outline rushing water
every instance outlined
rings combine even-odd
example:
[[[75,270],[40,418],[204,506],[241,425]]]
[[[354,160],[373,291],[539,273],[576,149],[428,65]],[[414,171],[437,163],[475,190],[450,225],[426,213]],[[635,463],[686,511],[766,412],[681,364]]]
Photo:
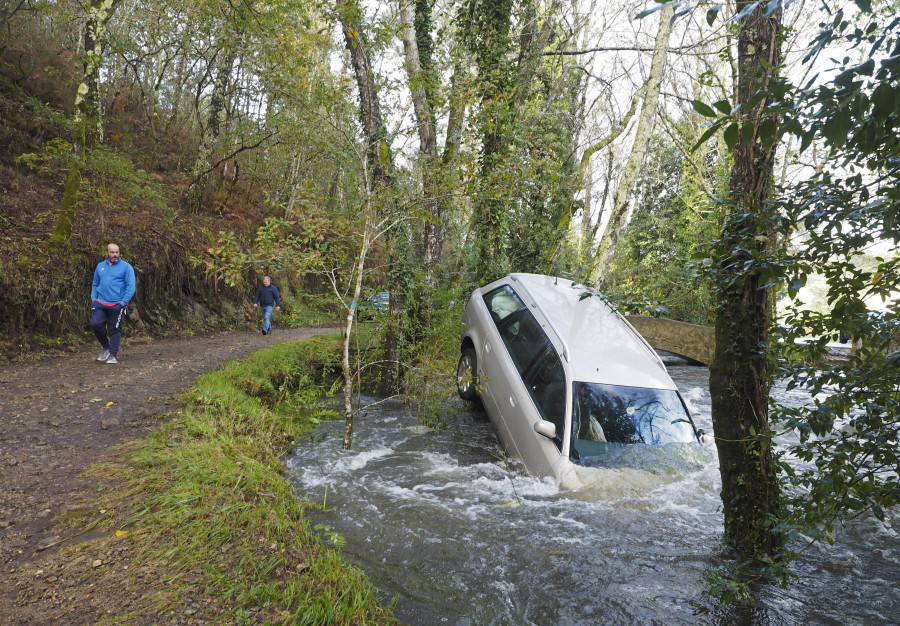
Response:
[[[800,624],[900,624],[900,542],[894,530],[870,518],[857,521],[839,535],[836,545],[810,548],[793,568],[800,578],[786,590],[770,583],[754,589],[754,605],[721,607],[707,595],[706,573],[725,562],[719,546],[722,524],[717,458],[712,453],[647,471],[609,469],[607,487],[575,492],[560,492],[553,481],[530,478],[515,460],[504,460],[491,425],[453,399],[446,409],[458,417],[446,431],[420,428],[413,414],[399,403],[385,402],[368,408],[356,426],[353,451],[340,451],[341,422],[323,425],[324,440],[300,444],[287,463],[299,491],[327,507],[313,513],[313,523],[326,525],[347,539],[342,554],[363,569],[387,598],[397,596],[395,615],[407,624]],[[687,400],[699,428],[712,432],[706,368],[670,366],[669,370]],[[889,522],[900,523],[900,515],[893,510]]]

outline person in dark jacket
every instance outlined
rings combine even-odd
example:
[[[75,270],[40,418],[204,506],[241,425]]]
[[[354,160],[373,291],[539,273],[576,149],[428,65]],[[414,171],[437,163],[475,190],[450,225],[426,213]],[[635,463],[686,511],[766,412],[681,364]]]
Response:
[[[110,243],[107,247],[107,259],[99,263],[95,270],[91,293],[91,327],[103,349],[97,360],[111,364],[116,364],[121,338],[121,330],[127,305],[136,292],[136,281],[133,267],[121,258],[118,244]]]
[[[269,276],[263,277],[263,285],[258,288],[253,304],[254,308],[259,306],[263,315],[263,320],[262,334],[265,335],[271,331],[271,317],[273,310],[280,310],[280,297],[277,287],[273,285]]]

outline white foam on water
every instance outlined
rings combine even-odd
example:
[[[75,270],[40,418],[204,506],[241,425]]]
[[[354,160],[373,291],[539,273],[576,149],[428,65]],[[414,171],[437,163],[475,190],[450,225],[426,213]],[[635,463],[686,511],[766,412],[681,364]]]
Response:
[[[699,386],[693,386],[685,390],[681,390],[682,397],[687,405],[692,417],[696,417],[705,412],[705,407],[709,394],[707,390]]]
[[[560,491],[555,481],[527,476],[520,461],[498,457],[491,426],[464,418],[444,431],[425,428],[399,403],[383,403],[368,409],[368,417],[358,423],[352,452],[340,451],[340,423],[322,426],[332,437],[320,442],[303,442],[286,464],[303,492],[320,502],[327,489],[327,511],[310,511],[312,520],[323,520],[348,539],[343,553],[363,567],[388,596],[400,594],[400,608],[413,606],[409,623],[498,624],[697,623],[746,623],[722,613],[706,594],[706,573],[720,563],[719,540],[722,528],[719,471],[715,450],[693,456],[683,451],[666,452],[659,462],[635,449],[624,467],[595,467],[596,483],[586,490]],[[759,609],[762,622],[769,617],[802,623],[821,607],[821,615],[846,613],[845,600],[833,600],[830,591],[849,583],[863,589],[870,600],[883,590],[872,616],[898,605],[885,590],[900,558],[894,528],[859,523],[843,534],[852,545],[812,551],[804,566],[813,574],[831,577],[818,588],[782,591],[772,586]],[[698,426],[710,432],[708,392],[696,383],[704,373],[685,369],[684,395]],[[867,571],[871,559],[885,564],[877,571]]]
[[[350,472],[357,471],[364,468],[372,461],[384,458],[394,453],[392,448],[378,448],[372,450],[362,451],[352,455],[341,458],[340,461],[334,464],[333,470],[339,472]]]

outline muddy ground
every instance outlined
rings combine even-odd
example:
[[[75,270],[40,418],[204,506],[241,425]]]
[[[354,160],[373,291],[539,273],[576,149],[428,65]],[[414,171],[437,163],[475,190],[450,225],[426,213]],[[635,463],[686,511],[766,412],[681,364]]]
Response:
[[[112,461],[128,452],[119,445],[139,437],[160,422],[158,417],[176,409],[180,397],[198,377],[229,361],[240,359],[264,346],[337,330],[333,328],[277,330],[267,336],[249,331],[219,332],[200,337],[154,339],[124,338],[117,366],[98,362],[99,346],[87,345],[70,352],[0,364],[0,624],[92,624],[115,615],[121,617],[146,605],[145,598],[166,581],[147,579],[129,551],[127,542],[106,541],[95,554],[72,549],[103,526],[96,524],[112,513],[97,507],[97,495],[109,486],[101,479],[84,474],[97,461]],[[182,614],[139,618],[141,623],[185,623],[203,621],[204,607],[186,600]]]

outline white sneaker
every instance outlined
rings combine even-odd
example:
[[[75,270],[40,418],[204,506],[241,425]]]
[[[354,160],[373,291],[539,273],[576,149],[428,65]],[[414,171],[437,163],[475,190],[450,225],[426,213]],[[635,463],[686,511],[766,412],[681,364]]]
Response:
[[[109,350],[103,350],[103,351],[96,360],[100,361],[106,361],[110,358],[110,354]]]
[[[115,356],[110,356],[106,361],[107,364],[117,364],[118,362]]]

